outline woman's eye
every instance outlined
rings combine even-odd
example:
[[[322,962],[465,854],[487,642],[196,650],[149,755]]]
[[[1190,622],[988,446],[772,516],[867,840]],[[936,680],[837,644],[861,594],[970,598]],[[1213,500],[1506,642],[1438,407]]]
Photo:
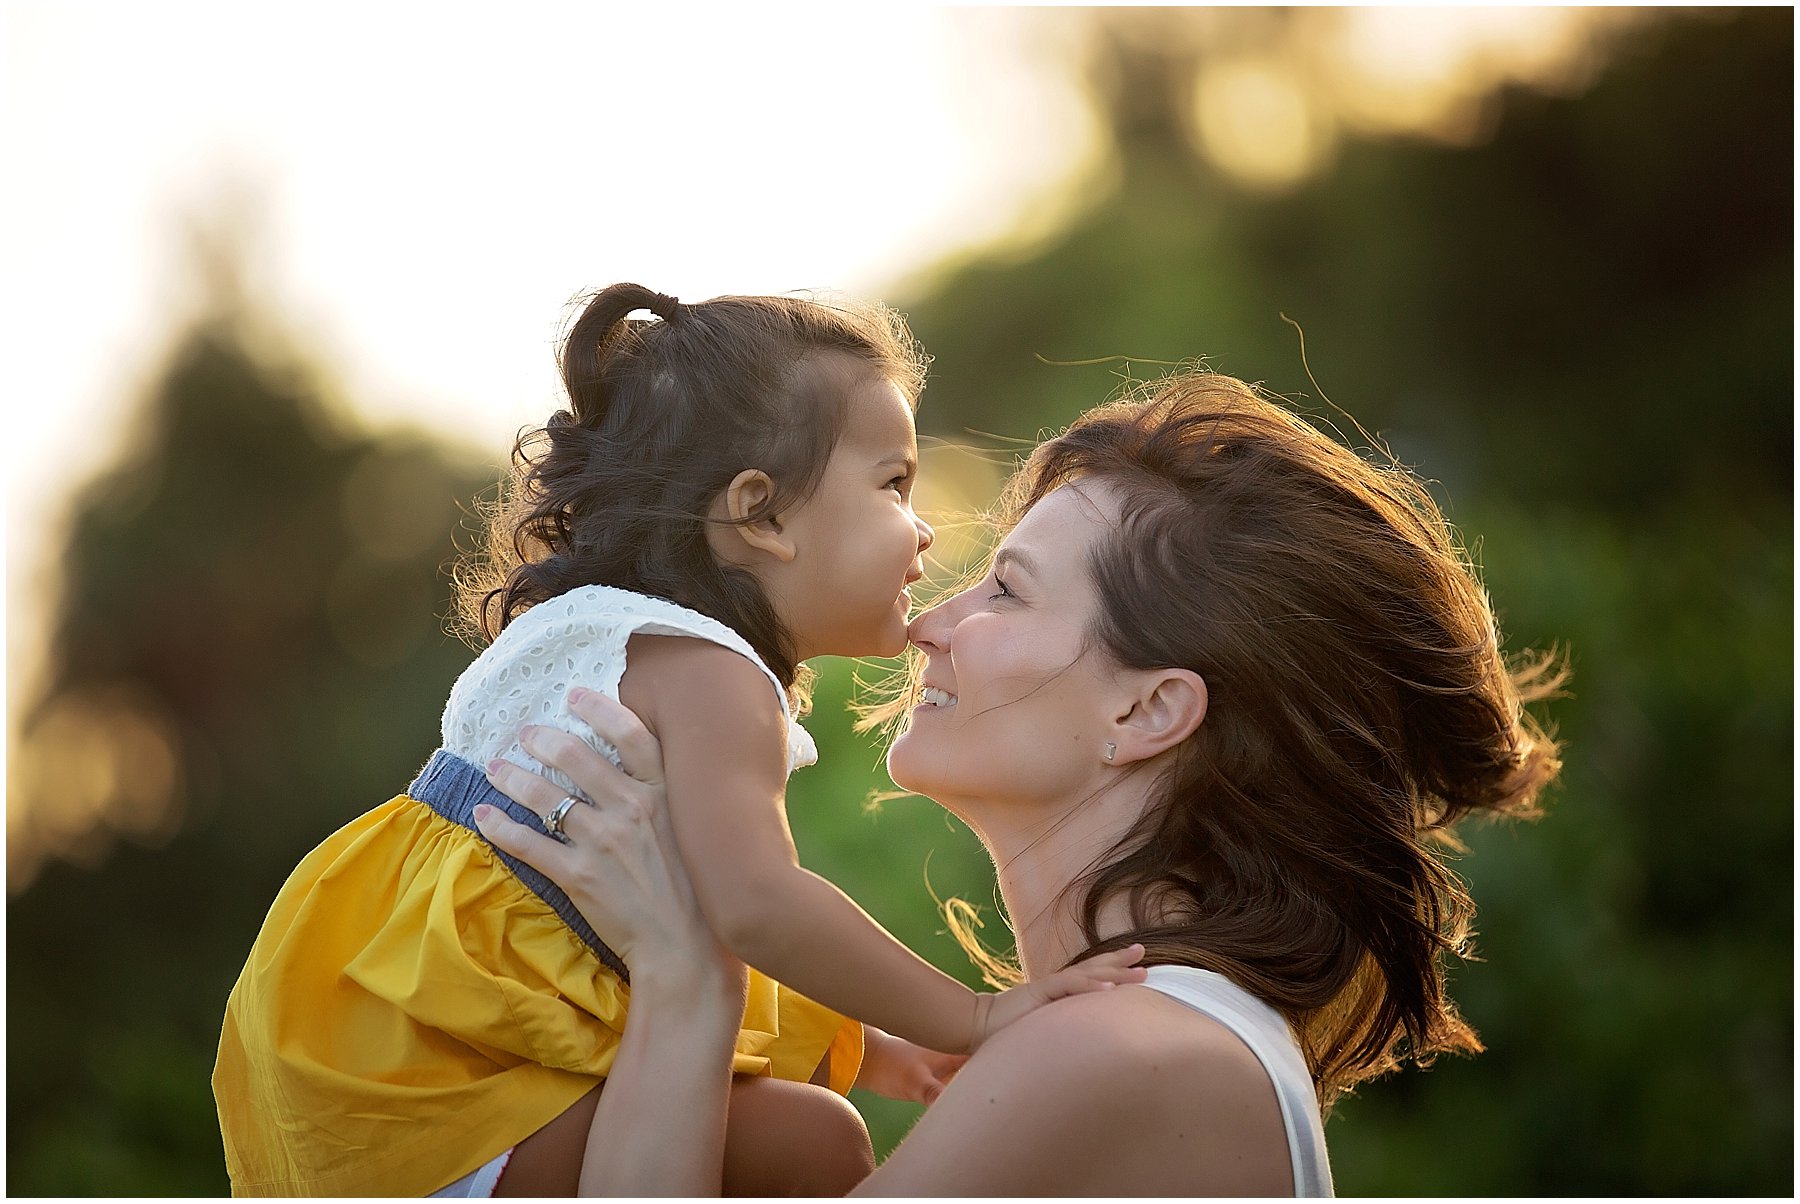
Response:
[[[1015,596],[1005,582],[1000,579],[996,576],[994,580],[997,592],[990,597],[990,600],[997,600],[1003,598],[1010,598]]]

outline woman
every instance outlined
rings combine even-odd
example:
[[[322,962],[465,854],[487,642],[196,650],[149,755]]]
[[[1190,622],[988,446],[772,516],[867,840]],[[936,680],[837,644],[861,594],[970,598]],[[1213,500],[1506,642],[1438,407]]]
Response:
[[[1101,951],[1143,944],[1147,981],[1042,1007],[980,1048],[861,1191],[873,1194],[1329,1194],[1320,1116],[1347,1087],[1406,1062],[1481,1047],[1446,995],[1440,954],[1463,952],[1473,905],[1433,849],[1467,813],[1526,816],[1559,768],[1556,747],[1522,710],[1561,682],[1549,657],[1508,668],[1486,596],[1425,488],[1398,466],[1375,467],[1232,378],[1189,372],[1091,412],[1033,453],[1007,493],[1013,524],[984,579],[911,623],[921,655],[912,708],[887,760],[895,783],[941,802],[971,826],[993,856],[1027,980]],[[569,815],[567,848],[490,814],[482,831],[562,884],[630,965],[637,1005],[588,1145],[587,1165],[610,1168],[583,1190],[709,1193],[719,1188],[729,1042],[741,977],[700,923],[656,804],[657,752],[647,734],[591,696],[574,708],[620,748],[627,778],[567,735],[532,734],[532,754],[567,773],[600,803]],[[504,767],[493,782],[541,815],[562,797],[545,779]]]

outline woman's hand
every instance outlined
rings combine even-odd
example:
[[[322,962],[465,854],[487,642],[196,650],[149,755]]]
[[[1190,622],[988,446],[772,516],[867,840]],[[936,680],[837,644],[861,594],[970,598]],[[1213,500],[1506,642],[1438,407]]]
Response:
[[[569,692],[569,710],[618,750],[623,769],[616,767],[578,737],[551,727],[522,728],[519,741],[536,759],[565,773],[594,803],[568,807],[560,825],[569,842],[563,843],[509,820],[498,808],[477,807],[474,821],[481,832],[500,849],[535,867],[558,885],[632,972],[634,984],[645,973],[659,976],[664,970],[715,971],[742,991],[743,968],[714,938],[702,915],[675,842],[664,795],[660,744],[632,711],[602,693],[577,688]],[[487,776],[496,788],[544,818],[567,796],[553,782],[508,761],[496,760],[487,766]]]
[[[560,821],[566,844],[511,821],[496,808],[477,806],[474,819],[481,832],[499,848],[538,869],[559,886],[631,970],[631,1006],[621,1043],[588,1131],[579,1177],[579,1194],[709,1196],[720,1194],[730,1070],[746,992],[746,968],[716,941],[702,915],[675,841],[664,798],[660,744],[627,707],[594,691],[570,690],[569,710],[619,751],[623,771],[568,732],[536,726],[521,731],[521,742],[534,758],[565,773],[594,803],[570,805]],[[489,764],[488,779],[504,793],[545,818],[568,796],[552,782],[506,761]]]

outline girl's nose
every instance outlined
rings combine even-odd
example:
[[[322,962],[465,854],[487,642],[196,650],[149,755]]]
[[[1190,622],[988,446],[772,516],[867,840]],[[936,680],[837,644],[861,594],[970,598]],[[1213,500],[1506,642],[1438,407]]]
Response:
[[[934,529],[922,518],[915,515],[914,520],[918,535],[918,549],[921,554],[934,544],[935,536]]]

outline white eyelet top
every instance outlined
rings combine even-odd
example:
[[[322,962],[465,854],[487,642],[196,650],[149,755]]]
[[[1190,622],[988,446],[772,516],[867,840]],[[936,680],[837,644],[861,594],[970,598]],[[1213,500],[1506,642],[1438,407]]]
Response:
[[[534,605],[513,620],[458,678],[450,693],[442,721],[442,744],[449,752],[479,767],[498,756],[545,775],[563,789],[580,796],[572,780],[532,758],[518,742],[519,729],[526,724],[554,727],[577,735],[617,765],[617,753],[568,710],[565,698],[570,687],[582,686],[618,699],[630,636],[641,633],[705,639],[743,655],[767,675],[788,723],[788,771],[816,762],[818,752],[809,734],[793,719],[781,683],[742,636],[725,624],[667,600],[608,586],[583,586]]]

